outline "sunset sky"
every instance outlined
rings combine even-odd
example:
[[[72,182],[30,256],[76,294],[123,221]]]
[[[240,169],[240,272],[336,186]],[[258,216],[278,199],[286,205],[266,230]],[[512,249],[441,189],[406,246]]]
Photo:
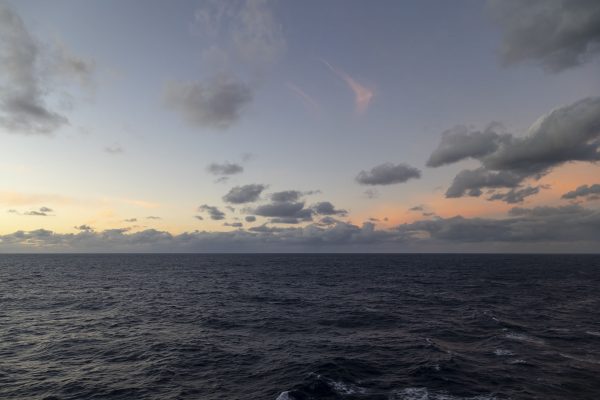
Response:
[[[0,252],[55,251],[209,252],[236,251],[373,251],[598,252],[600,245],[600,3],[592,0],[484,1],[266,1],[23,1],[0,2]]]

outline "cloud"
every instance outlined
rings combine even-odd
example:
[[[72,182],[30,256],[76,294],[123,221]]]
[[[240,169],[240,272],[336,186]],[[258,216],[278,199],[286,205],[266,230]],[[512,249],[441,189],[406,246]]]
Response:
[[[286,82],[286,87],[299,98],[307,109],[318,112],[320,111],[320,107],[318,103],[314,99],[298,86],[290,82]]]
[[[379,192],[375,189],[367,189],[363,192],[365,196],[365,197],[369,199],[374,199],[379,197]]]
[[[299,200],[303,195],[304,194],[300,191],[294,190],[286,190],[288,191],[283,191],[274,193],[270,196],[272,201],[277,202],[295,202]]]
[[[212,220],[222,220],[225,218],[225,214],[216,207],[214,206],[210,206],[205,204],[198,207],[198,211],[201,212],[207,212]]]
[[[508,65],[530,60],[541,65],[545,69],[551,72],[558,72],[585,63],[597,55],[600,50],[600,4],[594,0],[530,0],[525,2],[517,0],[492,0],[487,3],[495,19],[503,30],[504,35],[501,53],[503,62]]]
[[[477,131],[471,131],[465,126],[458,126],[444,132],[440,143],[438,147],[431,155],[427,162],[427,166],[432,167],[438,167],[443,165],[453,163],[468,158],[480,158],[496,151],[505,136],[497,133],[493,130],[502,127],[498,124],[490,124],[483,132]]]
[[[371,89],[357,82],[357,81],[344,71],[338,68],[332,66],[331,64],[324,60],[321,60],[328,68],[344,81],[353,92],[355,97],[355,109],[358,114],[361,114],[365,112],[374,96],[374,91]]]
[[[243,172],[244,168],[238,164],[227,162],[222,163],[212,163],[208,165],[207,170],[211,174],[219,176],[224,175],[232,175],[237,174]]]
[[[253,96],[251,89],[243,83],[230,76],[221,75],[203,83],[199,82],[169,82],[166,87],[164,95],[165,102],[168,107],[180,113],[185,120],[192,126],[200,128],[211,128],[223,130],[228,128],[239,119],[242,111],[252,100]]]
[[[50,134],[69,123],[67,117],[53,110],[54,106],[50,102],[54,95],[64,94],[71,97],[67,90],[71,83],[89,82],[94,69],[93,63],[73,55],[64,47],[51,46],[37,41],[31,34],[20,17],[7,5],[0,3],[0,126],[12,133],[35,134]]]
[[[508,218],[500,219],[452,217],[418,221],[413,223],[401,225],[397,229],[402,233],[414,237],[421,237],[424,232],[427,236],[425,240],[437,240],[455,242],[475,243],[482,242],[548,242],[561,241],[565,242],[584,241],[597,241],[600,233],[600,211],[588,209],[575,205],[557,207],[513,208]]]
[[[130,219],[125,219],[124,222],[137,222],[137,218],[128,218]]]
[[[321,215],[329,215],[327,216],[336,215],[345,216],[349,213],[345,210],[341,209],[336,209],[332,203],[327,201],[314,204],[311,208],[316,214]]]
[[[201,216],[197,215],[193,217],[201,221],[205,219]]]
[[[233,57],[236,63],[240,62],[258,68],[262,68],[277,61],[285,51],[286,44],[281,25],[277,20],[270,6],[271,0],[250,0],[237,2],[208,1],[195,11],[196,26],[203,34],[211,39],[212,44],[211,50]],[[219,47],[215,48],[214,41],[219,41]]]
[[[110,229],[99,232],[84,229],[77,233],[62,234],[42,229],[0,235],[0,252],[239,252],[332,252],[336,251],[353,252],[401,252],[409,250],[457,252],[471,251],[551,251],[556,252],[597,251],[600,240],[600,211],[573,204],[566,206],[556,207],[513,208],[506,217],[495,219],[488,218],[440,217],[403,224],[390,229],[376,229],[373,223],[366,222],[361,226],[323,218],[319,223],[304,226],[282,227],[260,226],[223,232],[194,231],[176,235],[151,229],[132,233],[128,228]]]
[[[115,155],[124,153],[124,149],[120,144],[116,143],[113,144],[104,148],[104,151],[109,154]]]
[[[412,178],[420,178],[421,174],[420,170],[403,163],[395,165],[391,163],[384,163],[373,168],[368,172],[363,170],[357,175],[356,180],[359,183],[363,185],[388,185],[392,184],[403,183]]]
[[[481,167],[471,170],[463,170],[457,175],[446,193],[446,197],[460,197],[465,195],[480,196],[482,188],[518,188],[526,178],[539,179],[556,167],[568,162],[581,161],[595,162],[600,160],[600,98],[587,98],[554,110],[538,119],[529,129],[526,135],[519,137],[504,133],[498,133],[494,131],[499,125],[491,125],[483,132],[458,132],[447,133],[442,136],[442,142],[433,153],[428,163],[431,166],[439,166],[473,157],[481,163]]]
[[[506,192],[500,193],[495,193],[487,199],[491,201],[499,200],[503,201],[509,204],[521,203],[528,197],[538,194],[540,190],[540,186],[527,186],[520,189],[512,189]]]
[[[161,220],[162,218],[158,216],[147,216],[146,219],[155,220]]]
[[[261,205],[252,210],[255,215],[266,217],[275,217],[284,218],[288,217],[295,218],[309,218],[312,213],[310,210],[304,208],[304,202],[275,202],[273,203]]]
[[[246,216],[245,219],[245,221],[251,223],[256,221],[256,217],[254,216]]]
[[[422,205],[416,205],[418,206],[414,206],[410,208],[409,207],[409,211],[416,211],[421,212],[425,210],[424,206]]]
[[[260,195],[267,186],[260,184],[248,184],[250,185],[239,186],[233,187],[227,194],[223,196],[223,201],[228,203],[239,204],[253,202],[259,199]]]
[[[50,216],[49,212],[50,213],[54,211],[50,208],[43,206],[45,207],[41,207],[37,210],[31,210],[23,213],[23,215],[32,216]]]
[[[83,224],[81,225],[73,227],[77,230],[82,231],[92,231],[94,230],[91,226]]]
[[[239,222],[227,223],[227,222],[223,224],[224,226],[231,227],[239,228],[243,227],[243,224]]]
[[[589,199],[594,199],[600,197],[600,184],[595,184],[587,186],[589,185],[582,185],[578,187],[574,190],[566,193],[562,195],[562,198],[567,199],[575,199],[581,197],[585,197]]]

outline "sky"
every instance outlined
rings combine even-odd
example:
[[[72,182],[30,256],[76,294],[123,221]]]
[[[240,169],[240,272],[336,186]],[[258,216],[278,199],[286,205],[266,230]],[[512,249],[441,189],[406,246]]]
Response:
[[[183,1],[124,1],[25,0],[0,2],[0,252],[599,252],[600,239],[600,3],[594,0],[403,1],[311,0]]]

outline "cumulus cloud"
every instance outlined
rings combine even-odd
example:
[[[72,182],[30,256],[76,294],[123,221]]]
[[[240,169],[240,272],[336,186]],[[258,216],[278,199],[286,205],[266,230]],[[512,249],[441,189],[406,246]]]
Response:
[[[427,166],[432,167],[438,167],[443,165],[453,163],[468,158],[479,158],[494,152],[498,147],[505,136],[495,132],[495,129],[502,127],[498,124],[494,123],[489,126],[483,131],[471,131],[465,126],[458,126],[444,132],[440,143],[438,147],[431,155],[427,162]]]
[[[531,178],[538,179],[550,172],[554,168],[567,162],[580,161],[596,162],[600,160],[600,98],[587,98],[554,110],[538,119],[529,129],[526,135],[520,137],[509,134],[496,132],[497,124],[491,125],[483,132],[453,132],[444,134],[440,146],[433,153],[428,163],[431,166],[438,166],[472,157],[481,163],[481,167],[471,170],[463,170],[457,175],[446,193],[446,197],[460,197],[465,195],[480,196],[483,188],[518,188],[524,180]]]
[[[456,251],[511,251],[515,250],[528,251],[536,250],[543,251],[597,251],[600,240],[600,211],[573,205],[555,207],[513,208],[505,218],[467,218],[460,216],[422,220],[400,225],[391,229],[376,229],[373,223],[366,222],[361,226],[324,218],[318,223],[302,226],[284,227],[260,226],[223,232],[194,231],[176,235],[151,229],[132,233],[128,228],[112,229],[96,232],[90,229],[81,229],[79,233],[62,234],[42,229],[31,231],[18,231],[10,234],[0,235],[0,252],[36,251],[41,252],[85,252],[99,251],[108,252],[122,251],[143,252],[225,252],[360,251],[402,251],[410,249]]]
[[[245,219],[245,221],[251,223],[256,221],[256,217],[254,216],[246,216]]]
[[[305,196],[321,193],[320,190],[299,191],[297,190],[286,190],[284,191],[276,192],[271,194],[270,197],[273,202],[296,202]]]
[[[81,225],[73,227],[77,230],[82,231],[92,231],[94,230],[91,226],[83,224]]]
[[[275,202],[296,202],[302,197],[303,193],[299,191],[295,190],[288,190],[286,191],[282,191],[271,194],[271,200]]]
[[[304,202],[275,202],[273,203],[260,205],[253,210],[253,214],[264,217],[293,218],[310,218],[312,214],[311,210],[305,209],[304,206]]]
[[[578,187],[574,190],[566,193],[562,195],[562,198],[567,199],[576,199],[582,197],[590,199],[595,199],[600,197],[600,184],[595,184],[589,185],[585,184]]]
[[[167,106],[181,114],[186,121],[192,126],[202,128],[226,129],[238,120],[242,111],[251,101],[253,97],[251,89],[243,83],[228,75],[221,75],[205,82],[169,82],[165,89],[164,98]]]
[[[493,194],[487,199],[491,201],[499,200],[503,201],[509,204],[521,203],[528,197],[538,194],[540,190],[541,186],[528,186],[518,189],[514,188],[506,192],[496,193]]]
[[[22,215],[29,216],[48,216],[52,215],[49,213],[53,212],[53,209],[43,206],[36,210],[30,210],[23,213]],[[9,212],[18,214],[18,211],[14,210],[9,210]]]
[[[385,163],[372,168],[370,171],[362,171],[357,175],[356,180],[359,184],[366,185],[388,185],[392,184],[403,183],[413,178],[421,178],[421,171],[418,169],[402,163],[395,165],[391,163]]]
[[[232,175],[237,174],[243,172],[244,168],[240,165],[235,163],[225,162],[223,163],[212,163],[208,165],[207,170],[211,174],[219,176],[228,175]]]
[[[488,3],[493,15],[503,31],[504,35],[501,51],[503,62],[508,65],[530,60],[541,65],[545,69],[552,72],[558,72],[581,64],[593,58],[600,50],[600,2],[593,0],[531,0],[527,1],[513,0],[492,0]]]
[[[223,224],[224,226],[231,227],[239,228],[243,227],[243,224],[239,222],[227,223],[227,222]]]
[[[225,213],[220,210],[215,206],[210,206],[205,204],[198,207],[198,211],[200,212],[204,212],[208,213],[211,219],[214,220],[223,220],[225,217]],[[198,218],[201,219],[203,218]]]
[[[587,209],[577,205],[560,207],[513,208],[507,218],[501,219],[452,217],[418,221],[413,223],[400,225],[398,229],[401,233],[414,237],[423,237],[423,233],[427,234],[423,240],[438,240],[454,242],[546,242],[561,241],[565,242],[584,241],[598,241],[600,230],[600,211],[591,209]]]
[[[63,46],[53,46],[40,42],[33,37],[18,14],[4,3],[0,3],[0,126],[4,127],[8,132],[30,134],[50,134],[69,123],[68,118],[55,110],[55,105],[50,102],[52,95],[64,93],[68,96],[72,97],[67,91],[71,83],[89,82],[94,69],[93,63],[73,55]]]
[[[345,216],[349,213],[345,210],[341,209],[336,209],[332,203],[327,201],[314,204],[311,208],[316,214],[321,215],[330,215],[328,216],[335,215]]]
[[[228,203],[239,204],[253,202],[259,199],[260,195],[267,186],[260,184],[248,184],[250,185],[238,186],[234,187],[223,197],[223,201]]]

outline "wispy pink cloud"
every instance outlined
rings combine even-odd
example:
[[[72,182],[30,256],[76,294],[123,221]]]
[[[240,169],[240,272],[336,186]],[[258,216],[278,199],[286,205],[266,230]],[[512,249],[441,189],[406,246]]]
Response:
[[[308,109],[315,111],[320,112],[321,109],[318,103],[309,95],[296,85],[290,82],[286,82],[286,87],[291,91],[298,96]]]
[[[344,71],[340,69],[333,66],[325,60],[321,59],[322,62],[333,72],[346,82],[346,83],[351,89],[354,93],[355,97],[355,106],[356,112],[360,114],[366,111],[371,101],[374,96],[374,90],[363,85],[358,82],[348,74]]]

